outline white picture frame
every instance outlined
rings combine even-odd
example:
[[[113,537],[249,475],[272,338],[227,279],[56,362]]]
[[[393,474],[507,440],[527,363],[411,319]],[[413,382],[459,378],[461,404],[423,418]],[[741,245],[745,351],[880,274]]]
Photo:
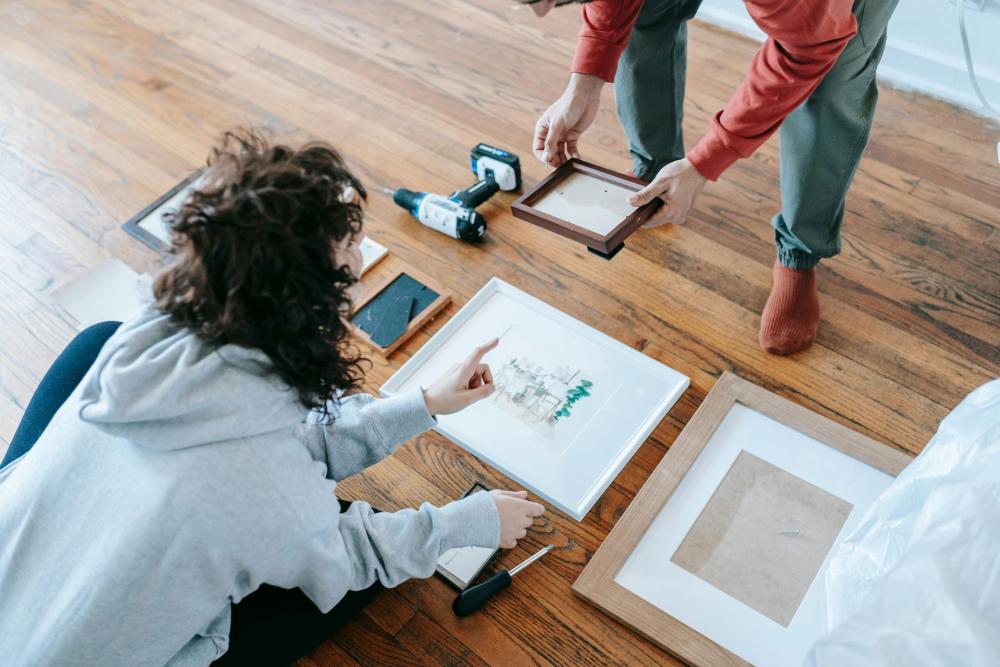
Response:
[[[689,385],[689,378],[583,323],[495,276],[436,334],[380,388],[383,396],[393,396],[416,385],[425,386],[478,345],[499,334],[500,344],[483,358],[491,367],[497,389],[492,396],[456,414],[439,416],[435,430],[580,522]]]
[[[367,236],[366,235],[358,246],[362,255],[362,263],[361,276],[364,276],[371,268],[388,254],[388,249],[383,245]]]

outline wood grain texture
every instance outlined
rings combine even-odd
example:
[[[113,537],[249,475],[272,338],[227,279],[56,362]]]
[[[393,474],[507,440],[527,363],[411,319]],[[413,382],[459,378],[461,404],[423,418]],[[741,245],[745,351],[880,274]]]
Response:
[[[518,193],[500,193],[479,208],[490,224],[486,244],[469,246],[422,226],[380,193],[382,186],[446,193],[472,184],[467,153],[480,140],[520,154],[526,190],[550,172],[530,156],[530,133],[538,114],[562,92],[579,24],[579,12],[566,8],[541,21],[498,0],[454,0],[335,2],[243,0],[133,2],[129,0],[11,0],[0,5],[0,448],[5,447],[37,382],[73,332],[72,324],[51,300],[51,292],[111,255],[139,270],[155,270],[163,259],[121,230],[122,223],[205,161],[209,145],[225,130],[238,125],[267,126],[281,141],[328,140],[343,152],[370,192],[366,230],[391,252],[364,280],[370,285],[401,269],[416,268],[447,288],[455,300],[387,360],[374,353],[368,387],[374,391],[494,274],[692,378],[692,385],[580,524],[552,510],[514,553],[505,554],[497,566],[508,567],[546,543],[560,546],[476,615],[457,620],[449,608],[454,591],[436,578],[396,588],[300,664],[671,664],[670,655],[571,594],[570,587],[721,374],[727,370],[896,450],[919,453],[942,417],[970,391],[1000,373],[1000,171],[993,156],[998,128],[952,107],[911,94],[883,90],[870,143],[848,198],[842,255],[821,265],[818,278],[823,320],[816,347],[789,360],[761,353],[755,339],[775,253],[769,219],[779,208],[777,139],[706,187],[685,226],[637,231],[611,263],[592,256],[580,245],[512,217],[509,208]],[[405,445],[392,458],[340,485],[340,493],[390,510],[457,497],[477,477],[498,488],[511,482],[443,438],[430,432]],[[696,141],[743,77],[757,44],[695,22],[690,26],[685,131],[689,145]],[[581,141],[582,158],[624,173],[631,166],[609,86],[594,125]]]

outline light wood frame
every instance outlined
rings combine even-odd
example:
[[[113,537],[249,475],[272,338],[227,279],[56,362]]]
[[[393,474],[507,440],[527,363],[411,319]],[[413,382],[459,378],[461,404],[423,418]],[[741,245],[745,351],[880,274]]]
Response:
[[[409,323],[403,334],[388,346],[383,347],[374,342],[368,334],[352,322],[348,322],[355,336],[385,357],[390,355],[416,332],[440,313],[451,301],[452,297],[430,278],[423,274],[410,268],[401,268],[393,272],[388,278],[377,285],[372,289],[366,290],[360,299],[354,303],[351,315],[352,318],[380,294],[400,276],[405,273],[438,294],[438,297]]]
[[[707,396],[687,425],[640,490],[631,504],[574,583],[572,589],[577,594],[678,657],[692,664],[719,665],[747,665],[746,661],[689,627],[615,581],[616,576],[733,406],[739,403],[876,469],[894,477],[911,461],[910,456],[864,436],[726,371]]]
[[[581,173],[633,191],[642,190],[649,183],[639,178],[619,173],[574,157],[562,165],[515,201],[510,208],[514,216],[586,245],[591,252],[610,260],[624,245],[624,240],[647,221],[662,205],[662,200],[658,198],[638,208],[625,218],[608,234],[602,235],[534,208],[534,204],[574,173]]]

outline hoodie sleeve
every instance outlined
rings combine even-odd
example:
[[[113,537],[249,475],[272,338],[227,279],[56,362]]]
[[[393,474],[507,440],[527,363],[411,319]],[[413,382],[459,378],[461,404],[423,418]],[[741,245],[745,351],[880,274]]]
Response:
[[[499,542],[499,518],[495,504],[488,493],[481,492],[438,508],[426,502],[417,509],[406,509],[396,512],[376,513],[367,503],[356,501],[343,513],[336,513],[337,500],[329,493],[328,516],[312,515],[317,519],[308,523],[304,548],[297,550],[298,574],[292,585],[301,588],[324,614],[349,591],[365,589],[378,581],[387,587],[393,587],[410,578],[425,578],[434,573],[437,560],[447,549],[469,546],[496,547]]]
[[[301,429],[301,436],[315,459],[327,463],[327,477],[336,480],[344,479],[378,462],[390,454],[401,444],[435,425],[436,421],[428,412],[421,388],[417,388],[390,398],[378,399],[368,394],[359,394],[344,398],[334,410],[335,418],[332,424],[324,424],[318,411],[311,411]]]

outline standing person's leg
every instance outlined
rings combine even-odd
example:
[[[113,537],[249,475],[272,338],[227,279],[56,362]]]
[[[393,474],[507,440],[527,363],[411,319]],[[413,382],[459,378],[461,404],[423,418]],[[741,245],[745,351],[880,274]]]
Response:
[[[283,667],[292,663],[312,651],[333,633],[345,625],[362,611],[383,588],[377,581],[372,587],[359,591],[350,591],[329,613],[323,614],[300,589],[285,589],[264,585],[232,608],[229,648],[223,656],[212,663],[213,667],[250,665]],[[341,500],[341,512],[346,511],[351,503]]]
[[[618,117],[629,141],[629,149],[633,156],[633,174],[650,181],[665,164],[685,157],[682,127],[686,63],[687,21],[695,15],[702,0],[645,0],[626,48],[619,62],[614,82]]]
[[[75,337],[53,363],[40,382],[27,407],[0,466],[2,468],[28,451],[38,439],[57,411],[74,390],[95,361],[104,344],[120,326],[121,322],[102,322],[86,328]]]
[[[761,319],[760,344],[767,352],[788,354],[808,347],[815,338],[819,323],[819,309],[814,268],[822,258],[832,257],[840,251],[840,231],[844,216],[846,195],[858,166],[869,135],[878,97],[875,75],[886,41],[886,28],[898,0],[856,0],[853,10],[858,23],[858,32],[849,43],[833,68],[810,98],[786,118],[780,129],[781,187],[782,211],[773,218],[778,257],[774,267],[774,285]]]

